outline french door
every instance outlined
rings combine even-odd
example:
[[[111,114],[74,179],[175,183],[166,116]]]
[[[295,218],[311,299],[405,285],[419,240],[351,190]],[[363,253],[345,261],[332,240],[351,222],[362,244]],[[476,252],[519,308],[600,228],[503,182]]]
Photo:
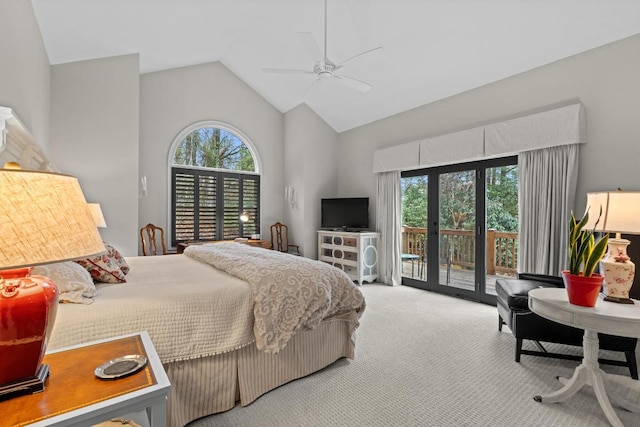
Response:
[[[419,170],[402,172],[402,222],[402,248],[403,284],[487,303],[495,305],[495,280],[502,276],[515,276],[517,269],[518,186],[517,157],[511,157]]]

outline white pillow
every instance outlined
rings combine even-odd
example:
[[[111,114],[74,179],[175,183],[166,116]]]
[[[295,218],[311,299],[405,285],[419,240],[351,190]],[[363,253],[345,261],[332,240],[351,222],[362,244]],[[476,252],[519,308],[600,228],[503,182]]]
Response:
[[[54,281],[59,291],[59,302],[64,302],[88,304],[93,303],[96,292],[96,288],[89,272],[82,266],[74,262],[57,263],[37,266],[33,268],[31,275],[40,275],[48,277]]]

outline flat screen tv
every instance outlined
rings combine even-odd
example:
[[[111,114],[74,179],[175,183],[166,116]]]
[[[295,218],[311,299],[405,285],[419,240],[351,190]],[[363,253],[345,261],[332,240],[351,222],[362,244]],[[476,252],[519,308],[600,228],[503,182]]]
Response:
[[[369,226],[369,197],[361,197],[359,198],[329,198],[321,200],[321,228],[325,229],[360,230],[366,230]]]

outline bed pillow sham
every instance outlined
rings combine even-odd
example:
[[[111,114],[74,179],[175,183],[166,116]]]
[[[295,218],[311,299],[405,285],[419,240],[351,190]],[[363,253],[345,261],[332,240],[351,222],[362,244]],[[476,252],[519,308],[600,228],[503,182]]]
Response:
[[[117,249],[116,249],[111,245],[109,243],[103,242],[107,250],[107,254],[115,263],[122,271],[126,275],[130,271],[130,267],[126,261],[122,256]]]
[[[91,276],[87,270],[80,265],[74,262],[69,261],[67,262],[57,263],[37,266],[32,269],[31,275],[41,275],[50,278],[56,285],[58,289],[60,303],[68,303],[89,304],[93,303],[96,293],[96,289]]]
[[[86,259],[74,261],[84,267],[90,274],[94,282],[111,283],[122,283],[126,282],[125,275],[119,266],[106,254],[97,255]]]

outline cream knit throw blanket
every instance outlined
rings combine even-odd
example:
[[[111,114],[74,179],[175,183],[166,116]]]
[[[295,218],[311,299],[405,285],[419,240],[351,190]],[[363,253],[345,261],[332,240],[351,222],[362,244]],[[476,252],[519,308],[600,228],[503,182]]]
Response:
[[[254,303],[254,332],[258,349],[266,352],[275,353],[283,349],[294,334],[302,328],[315,329],[323,319],[348,316],[352,312],[352,332],[359,325],[358,320],[365,308],[364,296],[346,273],[326,263],[238,243],[226,242],[212,244],[189,246],[184,253],[193,258],[211,265],[245,281],[251,286]]]

